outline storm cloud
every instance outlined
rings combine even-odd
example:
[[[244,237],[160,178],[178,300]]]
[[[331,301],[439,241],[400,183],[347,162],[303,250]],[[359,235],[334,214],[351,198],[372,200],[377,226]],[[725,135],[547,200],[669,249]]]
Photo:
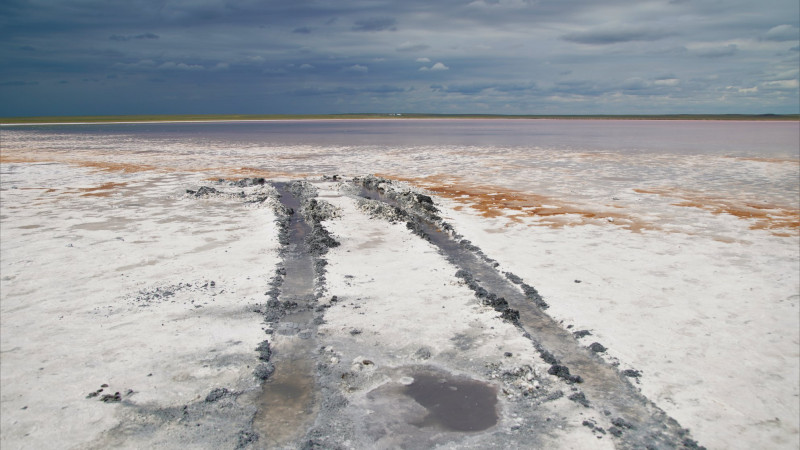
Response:
[[[513,0],[411,0],[400,2],[385,0],[300,0],[293,2],[250,0],[143,0],[135,2],[22,0],[0,2],[0,115],[184,113],[306,113],[395,112],[539,114],[712,113],[798,113],[798,66],[800,62],[800,5],[794,0],[675,1]]]

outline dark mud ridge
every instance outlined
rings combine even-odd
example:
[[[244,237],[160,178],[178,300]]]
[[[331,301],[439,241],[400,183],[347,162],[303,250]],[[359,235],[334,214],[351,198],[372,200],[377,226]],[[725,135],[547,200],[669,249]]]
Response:
[[[372,216],[394,222],[406,222],[406,228],[435,245],[456,269],[456,276],[464,281],[482,303],[498,311],[502,318],[516,325],[524,335],[531,340],[545,362],[552,365],[548,373],[580,388],[568,398],[587,408],[593,408],[603,415],[611,418],[612,425],[608,431],[623,448],[669,449],[676,448],[701,448],[680,425],[644,396],[628,381],[628,377],[637,377],[641,374],[636,371],[620,372],[595,354],[607,350],[600,343],[594,343],[586,349],[577,339],[586,334],[574,335],[544,313],[548,305],[536,290],[515,274],[498,272],[499,264],[462,236],[449,224],[441,219],[432,197],[400,187],[389,180],[371,176],[353,178],[354,192],[361,197],[360,207]]]

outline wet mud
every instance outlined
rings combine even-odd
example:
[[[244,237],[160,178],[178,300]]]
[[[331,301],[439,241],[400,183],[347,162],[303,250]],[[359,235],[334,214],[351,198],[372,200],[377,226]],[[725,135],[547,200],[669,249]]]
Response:
[[[326,215],[316,200],[311,186],[302,182],[274,183],[281,206],[279,214],[283,261],[272,281],[272,288],[266,294],[269,298],[264,318],[269,327],[266,331],[271,334],[268,359],[271,369],[256,375],[265,376],[261,392],[256,402],[258,410],[253,422],[253,429],[260,437],[260,446],[279,447],[289,444],[305,434],[318,412],[315,376],[316,361],[314,356],[317,345],[316,333],[315,286],[323,277],[321,259],[327,248],[337,244],[319,223]]]

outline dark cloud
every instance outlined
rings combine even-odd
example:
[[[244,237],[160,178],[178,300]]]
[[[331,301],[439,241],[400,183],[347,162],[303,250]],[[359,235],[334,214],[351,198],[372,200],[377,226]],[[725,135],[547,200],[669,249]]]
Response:
[[[229,111],[314,113],[374,110],[436,112],[511,111],[525,113],[530,106],[546,112],[581,113],[612,105],[620,114],[629,111],[661,112],[660,107],[678,112],[689,105],[710,112],[746,112],[754,103],[739,102],[738,96],[758,97],[763,91],[777,94],[761,99],[763,107],[778,112],[796,112],[800,103],[796,75],[800,5],[794,0],[663,1],[595,0],[407,0],[399,3],[387,0],[297,0],[290,2],[254,0],[142,0],[119,2],[96,0],[57,2],[50,0],[4,0],[0,4],[0,84],[4,87],[0,115],[67,113],[101,113]],[[110,89],[99,95],[91,89]]]
[[[32,86],[40,84],[39,83],[35,81],[27,81],[13,80],[15,81],[0,82],[0,86],[24,86],[28,85]]]
[[[395,50],[399,52],[418,52],[426,50],[430,48],[430,46],[425,44],[421,44],[417,43],[417,44],[409,42],[404,43],[399,45]]]
[[[661,31],[645,28],[603,28],[579,32],[569,33],[562,36],[563,40],[577,43],[595,45],[605,45],[636,41],[654,41],[662,39],[670,35],[669,33]]]
[[[470,96],[485,93],[492,91],[497,93],[512,94],[518,94],[526,92],[530,92],[536,89],[536,84],[531,82],[523,83],[502,83],[482,82],[480,83],[454,84],[450,85],[434,84],[429,86],[432,91],[444,93],[465,95]]]
[[[121,35],[115,34],[110,36],[108,40],[116,41],[120,41],[124,42],[125,41],[135,40],[150,39],[159,39],[160,37],[153,33],[142,33],[144,34],[132,35]]]
[[[733,44],[729,44],[722,46],[716,46],[700,48],[693,50],[692,53],[697,56],[707,58],[718,58],[732,56],[736,54],[738,50],[737,45]]]
[[[383,17],[385,18],[371,18],[356,20],[352,29],[354,31],[365,32],[392,31],[397,31],[396,25],[397,21],[393,18]]]
[[[327,88],[317,87],[299,89],[292,91],[292,95],[305,96],[334,96],[349,95],[372,94],[396,94],[406,92],[406,89],[398,86],[381,85],[379,86],[348,87],[331,87]]]

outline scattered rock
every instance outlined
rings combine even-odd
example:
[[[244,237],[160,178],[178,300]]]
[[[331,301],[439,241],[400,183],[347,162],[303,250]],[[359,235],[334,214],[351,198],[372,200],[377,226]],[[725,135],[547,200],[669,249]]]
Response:
[[[611,423],[615,426],[621,429],[632,429],[634,428],[632,424],[626,421],[622,418],[619,417],[617,418],[612,419]]]
[[[584,380],[580,376],[576,375],[571,375],[569,370],[567,366],[557,364],[553,364],[549,369],[548,372],[550,375],[554,375],[567,381],[571,383],[580,383]]]
[[[579,339],[592,334],[589,330],[580,330],[573,332],[573,334],[575,337],[575,338]]]
[[[623,375],[627,377],[638,378],[642,375],[640,371],[632,369],[626,369],[621,372],[622,374]]]
[[[106,394],[100,397],[100,401],[107,403],[111,403],[120,402],[121,400],[121,396],[120,392],[116,392],[112,395],[113,394]]]
[[[604,352],[608,349],[601,344],[597,342],[593,342],[589,347],[590,350],[596,353],[600,353]]]
[[[585,407],[589,407],[590,405],[589,401],[586,398],[584,393],[583,392],[579,392],[569,396],[568,399],[573,401],[584,406]]]

